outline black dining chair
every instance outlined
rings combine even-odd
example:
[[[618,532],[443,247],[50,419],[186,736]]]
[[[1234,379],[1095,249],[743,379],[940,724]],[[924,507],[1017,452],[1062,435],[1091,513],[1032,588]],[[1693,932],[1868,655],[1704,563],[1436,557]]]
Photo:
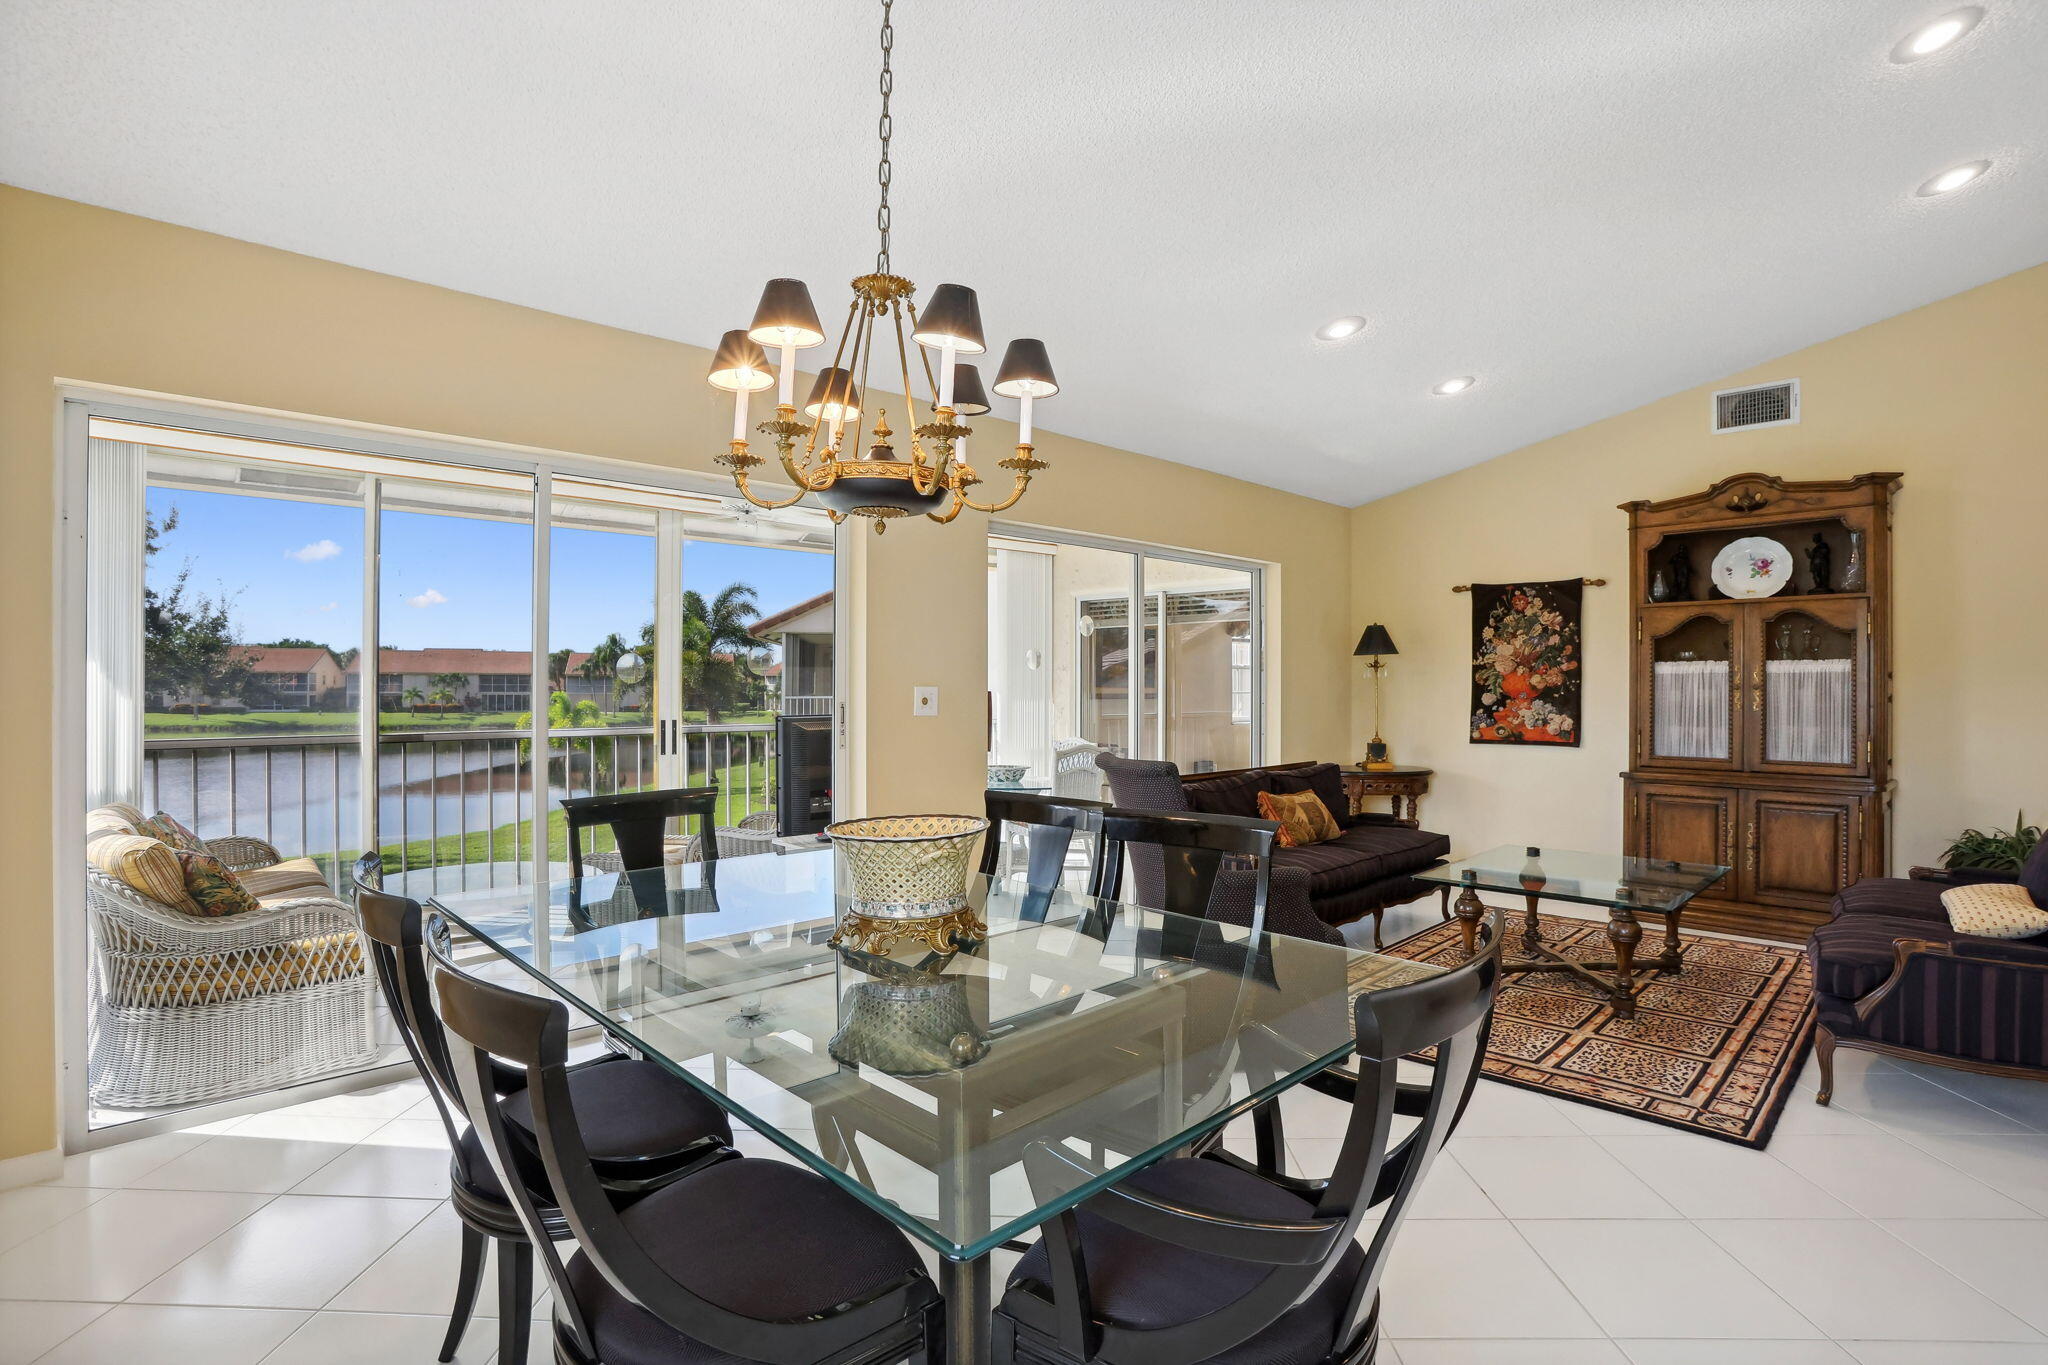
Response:
[[[990,825],[983,839],[979,872],[985,876],[996,876],[1010,832],[1015,831],[1025,850],[1025,882],[1032,890],[1051,891],[1060,887],[1076,836],[1087,839],[1088,857],[1085,885],[1092,890],[1097,880],[1102,859],[1101,820],[1108,807],[1105,803],[1075,798],[988,789],[985,794],[985,813]]]
[[[462,1099],[429,987],[428,947],[422,907],[414,900],[360,886],[356,901],[376,977],[406,1048],[426,1084],[451,1146],[451,1202],[463,1226],[458,1289],[439,1360],[452,1360],[474,1309],[487,1245],[496,1242],[501,1362],[520,1365],[526,1350],[525,1318],[533,1297],[530,1237],[496,1168],[485,1158],[470,1106]],[[699,1091],[655,1063],[608,1056],[568,1069],[566,1081],[587,1117],[586,1143],[600,1177],[615,1197],[630,1198],[736,1156],[726,1114]],[[538,1208],[548,1208],[546,1237],[567,1238],[570,1226],[556,1210],[539,1162],[532,1103],[522,1072],[500,1067],[491,1077],[492,1107],[525,1155],[519,1168]]]
[[[608,1196],[589,1151],[589,1108],[577,1094],[566,1059],[569,1014],[561,1002],[498,987],[438,963],[435,978],[459,1086],[483,1137],[483,1150],[511,1197],[545,1266],[555,1301],[555,1352],[558,1365],[735,1365],[746,1360],[786,1365],[932,1362],[944,1339],[941,1298],[909,1240],[886,1219],[822,1176],[791,1164],[753,1157],[727,1161],[621,1208]],[[565,1264],[550,1241],[549,1213],[516,1176],[523,1148],[493,1097],[495,1078],[508,1066],[526,1082],[544,1176],[579,1247]]]
[[[1263,1363],[1367,1365],[1376,1355],[1380,1325],[1380,1284],[1396,1234],[1478,1077],[1499,976],[1500,915],[1496,911],[1473,958],[1451,971],[1360,995],[1352,1008],[1357,1052],[1351,1112],[1332,1176],[1315,1182],[1269,1180],[1218,1154],[1162,1160],[1047,1223],[1041,1241],[1018,1262],[995,1314],[995,1359],[1005,1365],[1249,1365]],[[1399,1139],[1389,1138],[1402,1087],[1396,1071],[1403,1056],[1433,1047],[1437,1060],[1415,1111],[1420,1121]],[[1025,1153],[1036,1186],[1072,1187],[1095,1173],[1064,1148],[1040,1144]],[[1381,1211],[1368,1245],[1356,1241],[1366,1214]]]
[[[566,817],[569,863],[574,875],[583,876],[587,866],[597,866],[583,851],[582,831],[609,826],[616,844],[617,870],[631,871],[663,868],[665,861],[665,838],[669,820],[697,819],[697,844],[704,862],[716,861],[718,854],[715,826],[719,787],[705,787],[650,790],[597,796],[563,798],[559,803]]]
[[[1342,935],[1312,911],[1309,875],[1304,869],[1273,866],[1272,852],[1279,827],[1273,822],[1219,814],[1141,811],[1111,805],[1102,816],[1101,855],[1093,894],[1112,901],[1126,897],[1126,863],[1137,902],[1151,908],[1334,944],[1343,943]]]

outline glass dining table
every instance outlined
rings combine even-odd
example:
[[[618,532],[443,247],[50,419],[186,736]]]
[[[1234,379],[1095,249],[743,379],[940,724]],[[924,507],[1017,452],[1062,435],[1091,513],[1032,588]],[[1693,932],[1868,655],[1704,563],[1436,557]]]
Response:
[[[502,976],[554,994],[630,1050],[665,1065],[716,1100],[745,1129],[849,1191],[937,1254],[948,1307],[950,1359],[971,1365],[989,1359],[990,1254],[1129,1173],[1185,1148],[1353,1050],[1352,997],[1433,974],[1440,969],[1351,949],[977,876],[970,879],[969,899],[990,928],[985,940],[945,955],[914,948],[883,958],[834,946],[831,936],[847,902],[832,851],[737,857],[637,872],[492,887],[431,870],[387,876],[387,890],[414,896],[445,920],[466,962],[513,964]],[[1033,1159],[1034,1148],[1061,1146],[1082,1165]]]

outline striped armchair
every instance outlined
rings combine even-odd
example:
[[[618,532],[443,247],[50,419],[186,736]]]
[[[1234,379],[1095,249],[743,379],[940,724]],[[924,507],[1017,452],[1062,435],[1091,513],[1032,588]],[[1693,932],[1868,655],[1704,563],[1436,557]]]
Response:
[[[370,1065],[375,1057],[372,1004],[376,984],[365,968],[354,910],[336,897],[311,859],[285,859],[267,842],[242,836],[204,841],[205,850],[237,874],[259,908],[209,917],[158,898],[97,867],[87,865],[87,909],[90,925],[88,1071],[91,1103],[112,1109],[156,1108],[249,1094]],[[133,808],[101,807],[90,817],[93,829],[119,830]]]
[[[1831,921],[1814,931],[1807,944],[1818,1016],[1815,1049],[1821,1072],[1818,1103],[1828,1104],[1833,1092],[1833,1053],[1838,1044],[1977,1072],[2048,1080],[2048,934],[2014,941],[1963,935],[1951,926],[1940,894],[1964,881],[2017,881],[2026,886],[2037,905],[2048,906],[2048,841],[2041,842],[2019,873],[1917,869],[1911,878],[1866,878],[1835,896]]]

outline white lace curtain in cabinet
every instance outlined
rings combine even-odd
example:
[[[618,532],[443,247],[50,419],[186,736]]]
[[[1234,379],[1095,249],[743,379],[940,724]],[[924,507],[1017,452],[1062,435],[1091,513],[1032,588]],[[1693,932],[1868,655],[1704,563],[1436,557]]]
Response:
[[[1724,660],[1688,660],[1653,663],[1653,752],[1661,757],[1722,759],[1729,757],[1730,679],[1728,662]]]

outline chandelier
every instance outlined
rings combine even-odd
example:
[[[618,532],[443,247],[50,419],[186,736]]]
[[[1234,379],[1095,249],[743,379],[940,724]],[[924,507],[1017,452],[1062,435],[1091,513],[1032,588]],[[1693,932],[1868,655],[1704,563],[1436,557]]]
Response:
[[[963,284],[940,284],[921,313],[913,301],[915,286],[890,268],[892,0],[882,0],[877,228],[880,240],[875,269],[851,281],[853,296],[830,365],[819,371],[800,414],[795,402],[795,352],[822,345],[826,337],[805,282],[785,277],[768,281],[750,327],[724,333],[708,375],[711,386],[734,395],[734,423],[729,449],[716,460],[731,470],[739,493],[761,509],[789,506],[811,495],[837,523],[849,516],[869,517],[880,534],[890,519],[920,514],[949,523],[965,508],[998,513],[1016,504],[1045,462],[1036,458],[1032,441],[1032,403],[1059,392],[1043,341],[1024,337],[1010,342],[993,385],[994,394],[1018,400],[1019,439],[1013,455],[997,463],[1014,477],[1007,498],[980,502],[969,492],[984,481],[967,461],[968,418],[990,412],[990,401],[971,357],[986,352],[976,292]],[[861,452],[859,426],[874,397],[868,385],[878,349],[885,380],[893,367],[915,423],[914,369],[929,397],[929,420],[911,427],[908,460],[893,448],[886,410],[876,407],[869,446]],[[772,387],[778,389],[775,417],[754,429],[773,439],[783,472],[798,491],[779,501],[758,497],[749,486],[750,471],[766,461],[749,449],[750,395]],[[768,350],[779,353],[771,370]]]

